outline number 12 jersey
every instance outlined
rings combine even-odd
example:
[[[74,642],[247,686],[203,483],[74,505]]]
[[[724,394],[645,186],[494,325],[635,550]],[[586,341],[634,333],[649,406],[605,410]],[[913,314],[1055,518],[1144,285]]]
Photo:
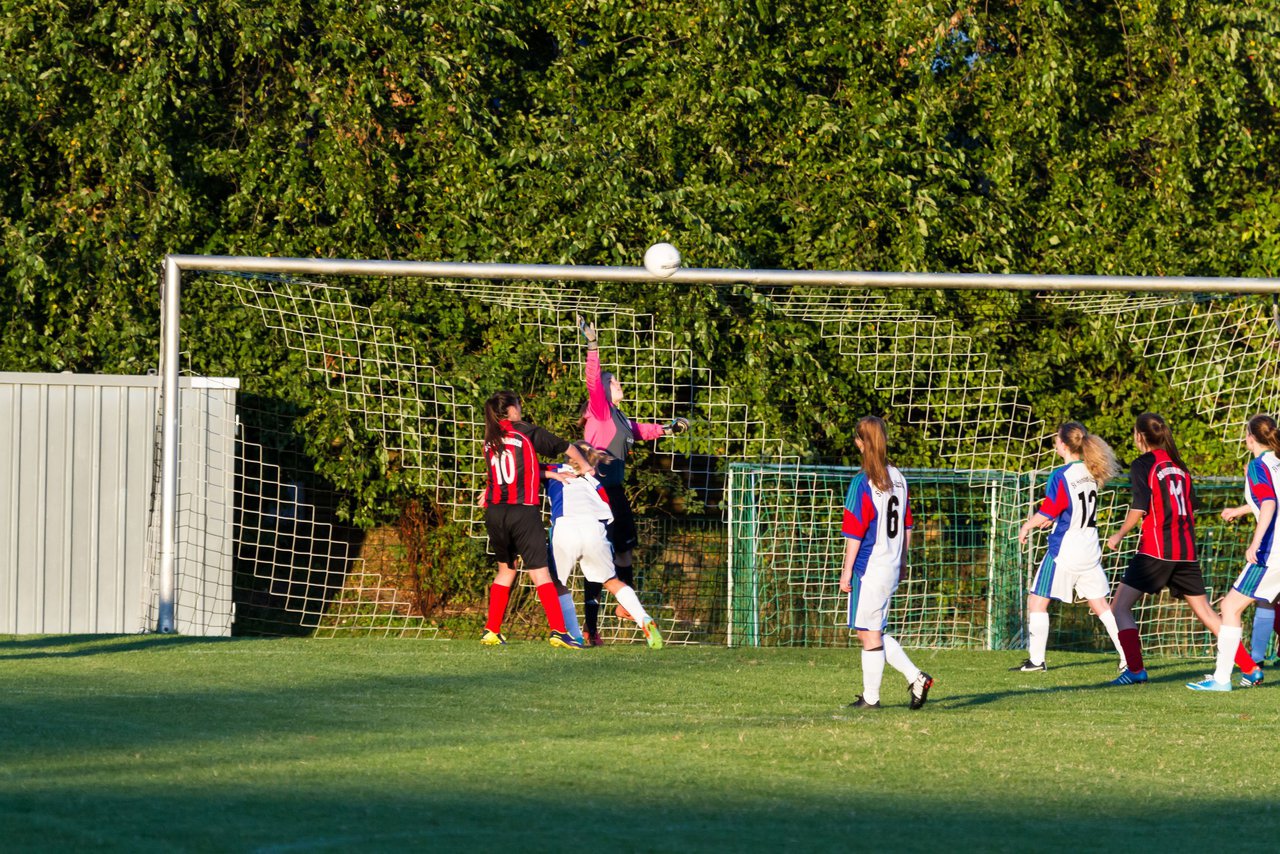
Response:
[[[1097,526],[1098,484],[1082,461],[1072,461],[1053,470],[1046,486],[1046,496],[1036,512],[1056,522],[1048,540],[1048,557],[1061,567],[1074,569],[1090,567],[1099,564],[1101,557]]]

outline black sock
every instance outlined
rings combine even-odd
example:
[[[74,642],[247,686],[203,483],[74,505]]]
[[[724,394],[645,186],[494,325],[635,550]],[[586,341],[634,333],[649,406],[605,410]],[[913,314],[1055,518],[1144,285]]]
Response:
[[[603,585],[599,583],[584,580],[584,631],[589,635],[598,634],[598,623],[600,607],[599,601]]]

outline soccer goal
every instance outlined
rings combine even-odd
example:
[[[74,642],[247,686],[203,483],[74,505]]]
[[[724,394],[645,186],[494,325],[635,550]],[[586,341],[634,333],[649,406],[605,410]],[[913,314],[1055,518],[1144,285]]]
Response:
[[[172,256],[166,260],[162,317],[162,393],[156,539],[149,592],[153,627],[170,632],[184,596],[183,543],[203,536],[208,523],[184,502],[178,464],[187,452],[176,398],[181,374],[239,378],[235,505],[236,625],[239,632],[430,634],[447,627],[455,611],[438,588],[440,577],[492,572],[457,539],[484,537],[478,507],[482,400],[501,386],[528,394],[540,421],[568,435],[575,429],[584,355],[575,320],[586,317],[599,328],[602,361],[626,378],[628,415],[642,422],[689,418],[690,431],[646,450],[637,474],[651,491],[674,495],[660,512],[642,517],[638,569],[640,595],[672,641],[747,644],[849,644],[838,591],[840,506],[852,469],[825,461],[741,387],[748,352],[707,353],[679,313],[633,307],[628,291],[664,280],[644,268]],[[915,645],[998,648],[1020,644],[1021,604],[1041,541],[1022,549],[1014,536],[1053,463],[1051,430],[1007,368],[1008,354],[986,350],[968,328],[909,303],[902,295],[923,290],[1033,294],[1064,312],[1108,325],[1224,438],[1274,397],[1276,332],[1270,280],[680,269],[664,281],[720,302],[766,304],[769,317],[807,328],[832,359],[827,369],[851,373],[927,450],[928,468],[897,459],[913,481],[918,535],[893,615],[900,638]],[[1218,596],[1241,560],[1240,531],[1214,525],[1214,507],[1234,502],[1239,482],[1228,479],[1201,487],[1205,571]],[[1140,614],[1151,649],[1201,650],[1209,641],[1179,605],[1154,598]],[[1093,645],[1090,623],[1055,619],[1056,643]],[[1128,501],[1126,484],[1105,490],[1099,520],[1117,525]],[[611,617],[602,627],[618,641],[638,636]],[[518,343],[502,331],[522,329]],[[1125,555],[1108,566],[1114,578]]]

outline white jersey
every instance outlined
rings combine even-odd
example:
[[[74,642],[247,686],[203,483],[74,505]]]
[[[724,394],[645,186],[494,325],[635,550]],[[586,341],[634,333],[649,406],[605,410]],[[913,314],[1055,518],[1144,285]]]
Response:
[[[1274,452],[1267,450],[1252,459],[1246,468],[1244,497],[1256,520],[1260,522],[1261,508],[1266,501],[1277,501],[1276,484],[1280,482],[1280,460]],[[1259,565],[1274,569],[1280,569],[1280,548],[1277,548],[1275,533],[1280,519],[1280,511],[1273,516],[1267,531],[1263,531],[1257,555]]]
[[[912,526],[912,517],[907,483],[900,471],[892,466],[888,466],[890,489],[884,492],[874,486],[864,472],[855,475],[846,494],[842,532],[845,537],[862,541],[853,567],[855,575],[861,578],[869,569],[888,572],[896,579],[902,565],[906,533]]]
[[[1037,512],[1056,523],[1049,537],[1049,550],[1045,560],[1070,568],[1092,567],[1101,563],[1101,551],[1097,528],[1097,510],[1099,486],[1082,461],[1072,461],[1056,469],[1051,473],[1046,489],[1046,495]]]
[[[612,522],[614,518],[604,488],[597,479],[589,475],[580,475],[563,484],[552,479],[548,484],[547,490],[551,503],[551,517],[553,521],[563,517],[572,518],[585,518],[605,522]],[[574,473],[572,466],[564,465],[557,470],[566,473]]]

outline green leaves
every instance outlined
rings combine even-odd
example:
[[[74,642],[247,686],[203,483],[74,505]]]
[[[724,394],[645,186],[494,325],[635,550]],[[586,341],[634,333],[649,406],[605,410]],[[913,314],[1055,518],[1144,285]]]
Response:
[[[2,368],[138,372],[154,366],[158,342],[157,264],[167,252],[634,265],[656,239],[676,242],[690,266],[1061,273],[1275,274],[1280,258],[1276,181],[1280,13],[1269,4],[1131,3],[1096,8],[1045,0],[995,4],[759,2],[750,9],[680,1],[641,10],[633,4],[408,4],[134,0],[46,5],[14,0],[0,14],[0,244],[3,253]],[[850,458],[849,414],[889,404],[813,325],[787,319],[759,294],[659,286],[598,292],[658,316],[790,446],[811,455]],[[906,294],[893,299],[958,323],[1024,389],[1037,416],[1105,419],[1137,400],[1181,405],[1107,328],[1023,296]],[[477,396],[494,382],[559,393],[550,355],[482,307],[459,308],[423,289],[370,297],[420,353]],[[265,351],[270,335],[246,335],[231,306],[209,301],[201,368],[258,373],[271,385],[297,366]],[[314,423],[327,475],[352,487],[377,479],[366,508],[408,489],[380,461],[322,452],[347,427],[329,413]],[[902,447],[922,460],[937,452],[908,430]],[[301,408],[326,393],[305,384],[291,390]],[[365,447],[357,430],[344,448]]]

